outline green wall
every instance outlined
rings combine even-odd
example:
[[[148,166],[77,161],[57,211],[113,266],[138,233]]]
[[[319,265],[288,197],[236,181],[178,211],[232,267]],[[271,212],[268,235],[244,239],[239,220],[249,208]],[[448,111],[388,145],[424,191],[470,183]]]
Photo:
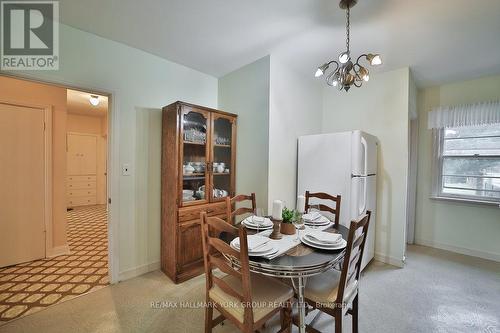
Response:
[[[359,129],[377,137],[379,141],[377,179],[377,200],[376,225],[375,258],[381,261],[397,266],[402,267],[406,244],[405,234],[406,222],[406,202],[408,167],[408,132],[410,89],[410,73],[408,67],[388,72],[374,74],[362,88],[352,88],[348,93],[329,87],[324,87],[323,108],[323,133],[346,131]]]
[[[431,173],[432,141],[431,130],[427,130],[427,114],[433,107],[441,105],[453,105],[485,101],[496,100],[500,99],[500,75],[478,79],[460,82],[419,90],[418,99],[419,125],[419,148],[417,186],[417,202],[415,236],[415,243],[500,261],[500,207],[443,201],[429,199],[431,192]]]
[[[155,154],[160,146],[160,127],[156,124],[152,126],[148,119],[142,119],[147,115],[138,113],[147,112],[156,122],[160,121],[160,108],[178,100],[184,101],[216,108],[218,84],[217,78],[177,64],[137,49],[65,25],[60,23],[60,69],[56,71],[16,71],[8,74],[81,88],[92,89],[112,93],[111,107],[112,109],[111,120],[113,128],[110,134],[113,161],[110,179],[113,185],[112,190],[113,203],[111,207],[111,211],[116,223],[112,226],[112,231],[118,242],[112,245],[114,257],[118,258],[118,269],[113,272],[113,280],[122,280],[139,275],[158,268],[160,257],[160,198],[157,184],[160,184],[159,161],[157,157],[147,159],[146,151],[140,149],[147,135],[150,140],[150,153]],[[122,163],[129,163],[132,169],[132,176],[121,176],[121,167]],[[142,179],[150,179],[147,185]],[[145,207],[151,210],[146,215]]]
[[[267,56],[236,70],[220,78],[218,84],[218,109],[225,111],[238,114],[237,151],[236,165],[237,169],[236,180],[236,194],[245,194],[256,193],[257,207],[266,209],[268,198],[268,170],[269,134],[269,90],[270,58]]]

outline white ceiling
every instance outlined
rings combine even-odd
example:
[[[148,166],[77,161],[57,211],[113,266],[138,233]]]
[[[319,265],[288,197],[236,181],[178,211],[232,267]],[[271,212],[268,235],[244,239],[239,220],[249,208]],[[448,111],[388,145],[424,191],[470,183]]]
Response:
[[[108,108],[108,97],[99,95],[95,95],[99,97],[99,104],[96,106],[91,105],[89,101],[90,96],[95,94],[79,91],[75,90],[67,89],[67,112],[70,114],[76,114],[81,115],[98,117],[102,117],[106,116]]]
[[[345,13],[338,8],[338,0],[151,0],[144,1],[129,0],[65,0],[60,2],[61,22],[146,51],[170,60],[218,77],[279,49],[285,52],[298,70],[313,74],[317,66],[329,58],[336,56],[344,47]],[[370,51],[381,53],[385,64],[378,71],[385,71],[406,66],[411,67],[419,86],[424,86],[500,73],[500,0],[360,0],[351,12],[351,42],[353,55]]]

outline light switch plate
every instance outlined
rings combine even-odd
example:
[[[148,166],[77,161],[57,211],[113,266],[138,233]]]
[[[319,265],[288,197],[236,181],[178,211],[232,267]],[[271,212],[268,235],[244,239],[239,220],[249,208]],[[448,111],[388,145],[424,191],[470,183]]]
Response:
[[[129,164],[128,163],[124,163],[122,166],[122,175],[125,176],[130,176],[131,174],[131,168]]]

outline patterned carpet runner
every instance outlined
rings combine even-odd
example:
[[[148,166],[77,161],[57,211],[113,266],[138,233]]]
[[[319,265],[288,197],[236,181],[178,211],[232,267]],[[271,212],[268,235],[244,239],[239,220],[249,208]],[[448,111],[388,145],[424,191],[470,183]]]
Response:
[[[0,269],[0,325],[8,321],[40,310],[48,306],[68,300],[83,294],[97,290],[109,284],[108,274],[107,229],[107,214],[105,205],[75,208],[67,213],[68,231],[68,242],[71,254],[25,263]]]

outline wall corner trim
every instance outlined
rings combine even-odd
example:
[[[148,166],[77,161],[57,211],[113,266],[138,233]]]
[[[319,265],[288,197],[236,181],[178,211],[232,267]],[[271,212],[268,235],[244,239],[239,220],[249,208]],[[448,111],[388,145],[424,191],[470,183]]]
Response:
[[[380,253],[375,253],[374,258],[377,261],[384,263],[400,268],[404,268],[404,259],[402,258],[398,258],[390,256]]]
[[[58,246],[47,249],[46,256],[47,258],[51,258],[63,255],[68,255],[71,253],[70,250],[69,245],[65,244],[67,245]]]
[[[426,246],[456,253],[480,258],[493,261],[500,262],[500,253],[496,253],[483,251],[479,250],[456,246],[451,245],[443,243],[435,242],[431,240],[427,240],[420,238],[415,238],[415,244],[420,245]]]
[[[118,282],[126,280],[154,271],[159,270],[161,266],[160,261],[157,261],[153,262],[122,271],[119,273]]]

